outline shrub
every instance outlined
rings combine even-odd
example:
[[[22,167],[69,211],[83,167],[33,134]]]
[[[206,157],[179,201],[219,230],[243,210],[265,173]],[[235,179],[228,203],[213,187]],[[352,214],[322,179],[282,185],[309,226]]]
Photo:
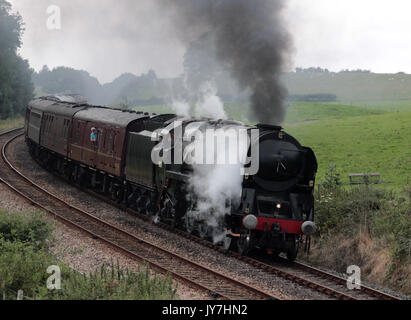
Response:
[[[13,214],[1,212],[0,217],[0,295],[4,294],[7,299],[16,299],[16,295],[19,290],[23,290],[24,296],[34,299],[89,300],[141,300],[176,299],[176,292],[171,277],[164,278],[151,274],[148,268],[137,270],[139,271],[124,270],[118,265],[103,266],[87,276],[71,269],[65,264],[61,263],[47,251],[47,244],[51,241],[52,228],[42,215],[19,213]],[[53,265],[61,266],[61,290],[51,291],[47,289],[47,280],[50,275],[46,270]]]
[[[171,277],[162,278],[155,274],[152,277],[148,268],[135,271],[121,269],[119,265],[103,266],[87,276],[71,269],[65,264],[60,263],[43,249],[39,250],[32,246],[19,241],[11,242],[0,239],[0,293],[4,293],[7,299],[16,299],[17,290],[23,290],[24,296],[32,299],[51,300],[166,300],[178,298]],[[48,277],[47,268],[53,265],[58,265],[61,270],[61,290],[48,290],[46,285]]]
[[[158,300],[163,300],[176,299],[176,290],[173,286],[172,277],[163,278],[155,274],[151,277],[150,270],[146,268],[135,271],[127,269],[124,270],[118,265],[111,264],[110,266],[104,265],[87,276],[74,271],[70,271],[62,282],[62,290],[52,292],[47,294],[48,298],[62,300]]]
[[[39,248],[47,246],[47,240],[51,237],[53,228],[50,223],[46,220],[42,214],[12,213],[0,212],[0,236],[6,241],[14,242],[19,241],[24,243],[28,243]]]
[[[362,224],[369,227],[375,213],[382,207],[384,202],[392,198],[392,194],[388,193],[365,186],[362,186],[351,189],[335,188],[328,189],[324,189],[321,194],[316,197],[316,221],[318,224],[320,233],[327,233],[331,230],[346,233],[356,232]]]
[[[374,224],[374,234],[380,236],[384,236],[391,247],[393,256],[394,263],[399,263],[404,262],[405,259],[410,256],[411,236],[411,201],[407,201],[404,199],[398,198],[386,202],[381,210],[376,215],[373,220]]]
[[[336,165],[332,164],[328,166],[328,170],[325,174],[325,181],[322,182],[322,186],[327,189],[334,189],[339,187],[342,185],[339,171],[337,169]]]
[[[389,190],[381,190],[369,185],[348,188],[336,187],[330,184],[328,188],[323,188],[321,194],[316,194],[316,222],[318,226],[318,232],[316,236],[317,251],[322,253],[316,256],[319,263],[327,265],[331,264],[334,269],[354,262],[360,266],[366,266],[371,269],[364,273],[374,277],[379,272],[383,272],[380,283],[390,283],[392,288],[409,293],[409,267],[411,259],[411,192],[409,186],[402,193],[397,194]],[[385,270],[381,269],[381,263],[375,271],[365,259],[371,260],[380,258],[385,262]]]
[[[16,299],[15,293],[19,290],[23,290],[25,295],[33,298],[39,290],[40,287],[46,285],[46,281],[49,275],[46,273],[47,267],[56,263],[56,261],[48,254],[43,250],[39,250],[36,246],[16,240],[12,242],[0,238],[0,292],[6,293],[6,298],[11,299]]]

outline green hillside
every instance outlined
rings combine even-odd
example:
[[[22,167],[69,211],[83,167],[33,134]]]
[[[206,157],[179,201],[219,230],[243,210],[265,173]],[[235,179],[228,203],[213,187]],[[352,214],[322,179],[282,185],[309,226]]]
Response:
[[[303,95],[310,94],[333,94],[337,95],[337,100],[346,103],[352,101],[388,101],[411,100],[411,75],[401,73],[395,74],[381,74],[361,72],[341,72],[337,73],[327,72],[294,72],[285,74],[283,78],[287,88],[291,94]]]
[[[336,104],[312,103],[304,102],[295,102],[288,108],[285,123],[296,123],[304,121],[312,120],[329,119],[336,119],[348,117],[371,115],[382,114],[386,112],[382,110],[375,110],[363,108],[359,107]]]
[[[311,120],[336,119],[348,117],[383,114],[387,112],[381,108],[374,110],[369,107],[367,108],[362,107],[337,104],[304,102],[293,102],[287,109],[287,113],[285,123],[292,124]],[[248,106],[244,103],[225,103],[225,109],[227,114],[230,119],[234,119],[246,123],[251,123],[248,119]],[[171,106],[163,105],[155,105],[153,106],[147,106],[133,107],[133,110],[140,111],[146,111],[152,113],[165,113],[174,112]]]
[[[354,101],[350,102],[350,105],[355,106],[361,107],[369,109],[385,111],[392,112],[411,111],[411,100],[398,100],[396,101]]]
[[[316,153],[319,161],[319,179],[323,179],[329,165],[334,163],[342,174],[343,182],[348,184],[348,173],[364,173],[379,172],[387,186],[400,187],[411,181],[411,112],[402,112],[377,115],[355,117],[333,120],[325,120],[314,123],[306,124],[295,127],[286,127],[287,132],[295,136],[302,144],[312,147]]]

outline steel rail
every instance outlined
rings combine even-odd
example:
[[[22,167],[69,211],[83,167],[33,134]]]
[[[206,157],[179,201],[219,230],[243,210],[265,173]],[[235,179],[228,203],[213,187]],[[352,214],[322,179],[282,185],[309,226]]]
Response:
[[[141,255],[132,250],[123,244],[117,243],[119,239],[109,239],[77,222],[75,222],[29,196],[14,186],[1,176],[0,181],[22,197],[26,199],[29,203],[42,209],[49,213],[67,225],[74,227],[126,254],[130,257],[146,263],[153,269],[164,274],[171,274],[174,278],[186,283],[196,288],[209,292],[215,296],[219,296],[226,299],[246,299],[252,297],[260,299],[280,300],[280,298],[243,282],[231,278],[219,272],[206,267],[170,251],[159,247],[154,244],[139,238],[126,231],[96,217],[68,203],[43,188],[27,177],[12,165],[6,154],[6,150],[9,144],[23,134],[18,134],[7,141],[2,147],[2,158],[7,167],[9,168],[29,185],[35,188],[52,199],[58,202],[72,211],[77,213],[99,225],[121,235],[142,249],[144,245],[148,251],[155,251],[164,257],[166,261],[173,261],[174,266],[177,262],[183,265],[185,269],[174,270],[169,263],[156,261],[153,256]],[[208,273],[215,280],[215,285],[200,283]],[[19,130],[11,130],[0,135],[1,136],[6,135]],[[193,274],[195,270],[198,274]],[[192,279],[197,277],[197,281]]]

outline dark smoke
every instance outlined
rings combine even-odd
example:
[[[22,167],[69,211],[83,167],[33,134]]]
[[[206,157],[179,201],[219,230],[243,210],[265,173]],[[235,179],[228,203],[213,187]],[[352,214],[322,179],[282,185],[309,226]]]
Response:
[[[287,59],[291,45],[290,35],[284,27],[281,15],[285,0],[193,0],[189,1],[173,0],[167,0],[171,6],[173,19],[179,26],[180,35],[186,43],[196,40],[206,34],[211,34],[214,38],[216,56],[223,66],[227,68],[242,90],[251,90],[251,117],[256,121],[274,124],[280,124],[285,118],[284,100],[288,92],[279,80]]]

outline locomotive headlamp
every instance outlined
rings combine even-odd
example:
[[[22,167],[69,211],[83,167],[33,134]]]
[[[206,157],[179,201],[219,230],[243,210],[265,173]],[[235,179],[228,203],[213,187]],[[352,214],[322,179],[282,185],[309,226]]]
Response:
[[[258,224],[258,220],[256,216],[252,215],[248,215],[243,219],[243,223],[244,227],[250,230],[252,230],[256,228]]]
[[[277,206],[277,209],[281,209],[281,204],[277,204],[276,208]]]

